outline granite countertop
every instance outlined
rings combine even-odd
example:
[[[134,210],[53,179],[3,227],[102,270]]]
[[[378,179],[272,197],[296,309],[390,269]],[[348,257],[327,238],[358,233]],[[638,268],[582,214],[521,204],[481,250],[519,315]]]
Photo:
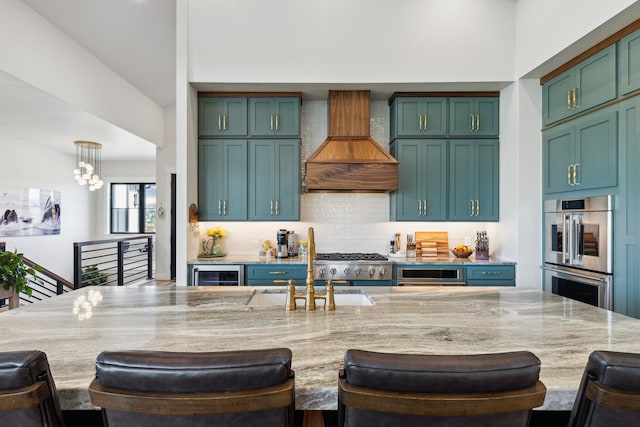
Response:
[[[39,303],[0,313],[0,347],[5,350],[39,349],[47,353],[64,410],[93,408],[86,390],[94,375],[96,357],[102,350],[149,349],[172,351],[212,351],[277,347],[291,347],[296,378],[296,405],[298,409],[337,409],[337,376],[346,350],[352,348],[388,352],[459,354],[530,350],[542,360],[541,379],[548,388],[544,409],[565,410],[571,408],[588,355],[595,349],[640,352],[640,320],[628,317],[548,293],[530,289],[475,287],[373,287],[364,289],[376,303],[373,307],[338,306],[335,311],[286,311],[281,305],[247,308],[246,304],[253,292],[274,291],[273,287],[212,288],[143,286],[139,287],[88,287]]]
[[[188,261],[188,264],[274,264],[276,265],[301,264],[307,265],[307,260],[297,257],[280,259],[271,257],[271,258],[247,255],[228,255],[223,257],[209,258],[195,258]],[[427,258],[415,258],[397,257],[391,256],[388,258],[390,262],[398,264],[412,264],[419,265],[440,264],[463,265],[516,265],[516,262],[504,260],[492,257],[488,260],[476,260],[473,255],[468,258],[445,257]]]

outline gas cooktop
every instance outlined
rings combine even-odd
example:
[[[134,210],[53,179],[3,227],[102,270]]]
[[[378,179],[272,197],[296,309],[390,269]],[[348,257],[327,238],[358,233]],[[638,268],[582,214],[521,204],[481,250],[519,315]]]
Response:
[[[317,253],[317,260],[330,261],[386,261],[389,259],[382,255],[375,253]]]

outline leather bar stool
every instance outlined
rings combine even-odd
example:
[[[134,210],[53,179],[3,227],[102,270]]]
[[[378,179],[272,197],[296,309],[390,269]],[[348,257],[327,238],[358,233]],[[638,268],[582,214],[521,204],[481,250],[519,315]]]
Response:
[[[294,401],[294,374],[291,368],[292,353],[288,348],[277,349],[197,353],[185,352],[133,351],[105,351],[97,357],[95,378],[89,388],[92,401],[95,405],[101,407],[105,426],[187,426],[192,427],[216,425],[225,426],[251,426],[258,425],[281,426],[293,426],[295,406]]]
[[[65,426],[59,402],[59,398],[49,366],[46,354],[37,350],[28,351],[0,352],[0,426],[34,427],[36,426],[53,427]]]
[[[604,426],[608,427],[619,426],[633,426],[640,425],[640,354],[604,351],[593,351],[588,359],[570,417],[569,426]]]
[[[357,350],[348,350],[345,355],[344,366],[339,378],[339,425],[352,427],[361,426],[492,426],[525,426],[529,424],[532,408],[542,405],[547,390],[539,380],[540,360],[530,352],[517,352],[469,355],[425,355],[382,353]]]

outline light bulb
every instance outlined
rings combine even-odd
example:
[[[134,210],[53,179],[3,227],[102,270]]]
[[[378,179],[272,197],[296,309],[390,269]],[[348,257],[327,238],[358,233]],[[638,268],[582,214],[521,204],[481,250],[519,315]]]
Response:
[[[82,179],[85,180],[89,180],[91,177],[91,175],[87,173],[83,173],[85,174],[82,174]]]
[[[89,188],[90,191],[95,191],[96,187],[94,185],[90,185]]]
[[[90,164],[86,164],[85,168],[88,173],[92,173],[94,169],[94,167]]]
[[[75,176],[80,175],[80,170],[78,169],[74,169],[73,172]]]
[[[78,182],[79,185],[86,185],[87,183],[88,182],[84,179],[80,179]]]
[[[83,167],[85,166],[85,162],[84,161],[80,161],[78,164],[79,167]]]

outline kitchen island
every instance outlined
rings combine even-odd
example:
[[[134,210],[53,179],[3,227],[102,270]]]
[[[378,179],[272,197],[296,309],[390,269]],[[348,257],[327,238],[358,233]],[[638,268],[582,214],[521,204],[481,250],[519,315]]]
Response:
[[[389,352],[459,354],[530,350],[542,360],[541,379],[548,389],[543,410],[570,410],[589,353],[595,349],[640,352],[640,320],[628,317],[548,293],[529,289],[478,287],[376,287],[364,289],[375,302],[375,306],[338,306],[335,311],[285,310],[284,306],[246,306],[253,292],[264,292],[264,288],[242,287],[233,288],[163,287],[144,286],[140,287],[88,287],[39,303],[0,313],[0,345],[3,350],[39,349],[47,353],[63,409],[94,409],[88,394],[88,386],[94,376],[96,356],[103,350],[140,349],[193,352],[286,347],[292,349],[296,383],[296,408],[303,410],[335,410],[337,406],[337,376],[346,350],[350,348]]]

